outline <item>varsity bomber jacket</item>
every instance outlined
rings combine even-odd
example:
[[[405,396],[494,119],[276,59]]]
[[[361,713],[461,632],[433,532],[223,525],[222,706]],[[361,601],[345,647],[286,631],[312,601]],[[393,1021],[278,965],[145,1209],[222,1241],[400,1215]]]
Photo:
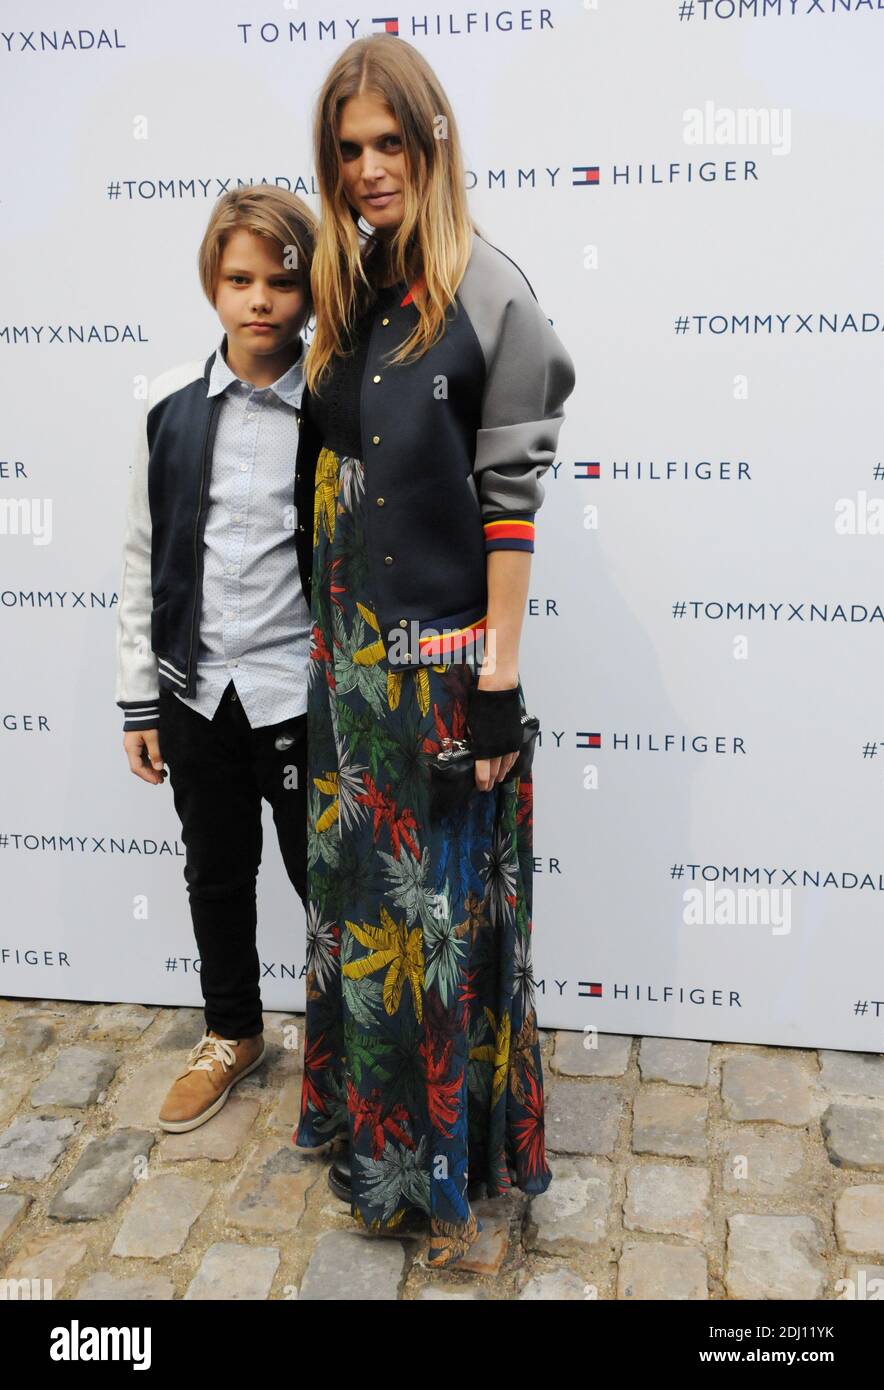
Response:
[[[416,361],[391,365],[386,358],[408,335],[419,317],[410,292],[392,310],[379,308],[371,329],[361,389],[361,433],[366,492],[366,532],[370,573],[385,661],[392,670],[418,664],[432,651],[432,637],[480,627],[487,610],[487,552],[496,549],[534,550],[535,516],[545,496],[540,479],[553,462],[566,400],[575,386],[574,363],[551,326],[522,270],[507,255],[473,232],[471,254],[440,340]],[[206,397],[214,352],[207,360],[172,369],[150,383],[131,482],[118,611],[116,702],[124,713],[124,730],[153,727],[161,686],[192,697],[195,691],[202,585],[203,541],[219,396]],[[304,594],[310,602],[316,465],[323,443],[310,416],[306,386],[301,403],[293,501],[297,560]]]

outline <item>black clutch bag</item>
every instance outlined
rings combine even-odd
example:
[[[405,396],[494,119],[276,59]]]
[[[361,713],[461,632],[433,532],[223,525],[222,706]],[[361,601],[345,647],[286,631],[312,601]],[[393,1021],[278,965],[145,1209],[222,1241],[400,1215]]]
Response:
[[[455,740],[448,737],[442,739],[442,750],[429,760],[430,774],[430,819],[436,821],[449,814],[467,802],[475,787],[475,757],[466,740]],[[532,765],[536,740],[540,727],[538,718],[525,713],[521,716],[522,738],[520,754],[501,782],[506,782],[526,776]]]

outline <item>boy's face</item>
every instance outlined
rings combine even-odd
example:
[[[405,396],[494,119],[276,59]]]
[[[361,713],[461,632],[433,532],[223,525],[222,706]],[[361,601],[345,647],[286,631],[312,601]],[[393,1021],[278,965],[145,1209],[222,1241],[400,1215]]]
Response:
[[[282,246],[269,237],[240,228],[228,234],[219,266],[216,284],[215,305],[220,320],[228,336],[228,343],[242,359],[268,357],[278,354],[295,341],[308,317],[305,292],[297,285],[295,270],[285,268]]]

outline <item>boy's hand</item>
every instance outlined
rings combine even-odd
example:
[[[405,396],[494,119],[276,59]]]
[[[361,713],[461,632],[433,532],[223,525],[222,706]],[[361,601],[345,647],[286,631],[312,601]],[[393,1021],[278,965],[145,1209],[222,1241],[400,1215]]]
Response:
[[[158,729],[130,731],[124,734],[124,748],[128,758],[130,769],[135,775],[150,783],[158,784],[163,782],[167,774],[160,751]]]

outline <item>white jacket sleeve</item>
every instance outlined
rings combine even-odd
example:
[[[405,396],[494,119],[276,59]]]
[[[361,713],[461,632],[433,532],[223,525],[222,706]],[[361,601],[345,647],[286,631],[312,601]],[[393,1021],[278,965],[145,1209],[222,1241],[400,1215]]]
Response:
[[[152,590],[151,579],[151,517],[148,494],[148,459],[147,417],[151,402],[149,396],[139,417],[134,463],[129,488],[122,574],[119,593],[116,638],[116,679],[115,700],[124,713],[124,731],[155,728],[159,723],[159,689],[157,661],[152,650],[151,639]]]

